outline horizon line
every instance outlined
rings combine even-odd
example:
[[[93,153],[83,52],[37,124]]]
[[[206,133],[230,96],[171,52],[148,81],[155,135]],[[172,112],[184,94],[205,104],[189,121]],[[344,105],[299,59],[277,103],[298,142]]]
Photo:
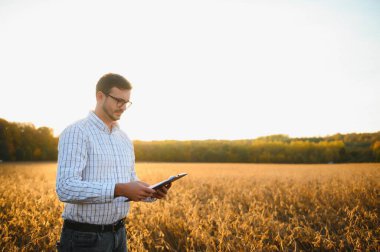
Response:
[[[218,138],[214,138],[194,139],[151,139],[147,140],[137,139],[132,139],[132,141],[150,142],[159,141],[234,141],[251,140],[255,140],[259,138],[262,138],[274,136],[285,136],[291,139],[308,138],[323,138],[330,137],[335,135],[339,135],[360,134],[373,134],[380,133],[380,129],[376,131],[370,132],[356,132],[342,133],[338,132],[338,133],[322,135],[308,136],[291,136],[287,134],[272,134],[249,138],[238,138],[234,139]]]
[[[340,134],[340,135],[357,134],[374,134],[380,132],[380,128],[379,130],[373,131],[362,131],[348,132],[344,133],[338,132],[331,134],[327,134],[321,135],[323,134],[315,135],[293,136],[289,134],[283,133],[276,133],[248,138],[228,138],[230,139],[224,138],[207,138],[179,139],[169,139],[171,138],[163,139],[135,139],[131,138],[132,141],[152,142],[157,141],[231,141],[250,140],[254,140],[260,138],[274,136],[286,136],[293,139],[302,138],[324,138],[329,137]],[[37,127],[35,123],[31,122],[24,122],[8,121],[7,119],[0,117],[0,119],[2,119],[10,123],[23,124],[27,125],[31,125],[36,129],[45,127],[51,129],[53,132],[53,137],[58,138],[60,134],[56,134],[54,133],[55,129],[51,127],[47,126],[41,126]]]

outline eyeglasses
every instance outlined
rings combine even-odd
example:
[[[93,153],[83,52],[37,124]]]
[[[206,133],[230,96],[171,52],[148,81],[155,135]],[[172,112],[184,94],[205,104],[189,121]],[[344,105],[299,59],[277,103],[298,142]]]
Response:
[[[123,99],[115,97],[109,94],[104,94],[109,97],[110,97],[117,102],[117,106],[119,107],[123,107],[125,104],[127,109],[128,108],[132,105],[132,102],[130,101],[126,101]]]

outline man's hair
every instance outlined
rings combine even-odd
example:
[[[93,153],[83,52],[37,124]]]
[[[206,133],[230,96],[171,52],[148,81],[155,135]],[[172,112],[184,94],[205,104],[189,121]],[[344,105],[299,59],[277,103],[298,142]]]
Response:
[[[122,90],[131,90],[132,86],[128,80],[127,80],[122,76],[118,74],[113,73],[110,73],[103,75],[99,80],[96,86],[96,94],[99,90],[105,94],[109,94],[110,90],[114,87],[115,87]]]

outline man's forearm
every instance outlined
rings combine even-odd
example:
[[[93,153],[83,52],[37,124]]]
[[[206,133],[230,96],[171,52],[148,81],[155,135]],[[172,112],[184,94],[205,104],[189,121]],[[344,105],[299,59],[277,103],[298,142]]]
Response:
[[[91,182],[72,179],[61,179],[57,181],[56,190],[59,198],[62,202],[73,203],[91,204],[106,203],[110,202],[114,199],[115,183],[107,183]]]

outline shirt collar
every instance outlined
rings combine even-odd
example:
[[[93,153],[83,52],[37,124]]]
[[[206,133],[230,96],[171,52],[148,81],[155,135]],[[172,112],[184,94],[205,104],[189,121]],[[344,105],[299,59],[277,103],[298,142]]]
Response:
[[[110,133],[110,131],[107,125],[92,111],[90,111],[88,116],[88,120],[92,123],[98,128],[103,131]],[[115,121],[112,125],[112,131],[119,129],[119,124],[116,122]]]

